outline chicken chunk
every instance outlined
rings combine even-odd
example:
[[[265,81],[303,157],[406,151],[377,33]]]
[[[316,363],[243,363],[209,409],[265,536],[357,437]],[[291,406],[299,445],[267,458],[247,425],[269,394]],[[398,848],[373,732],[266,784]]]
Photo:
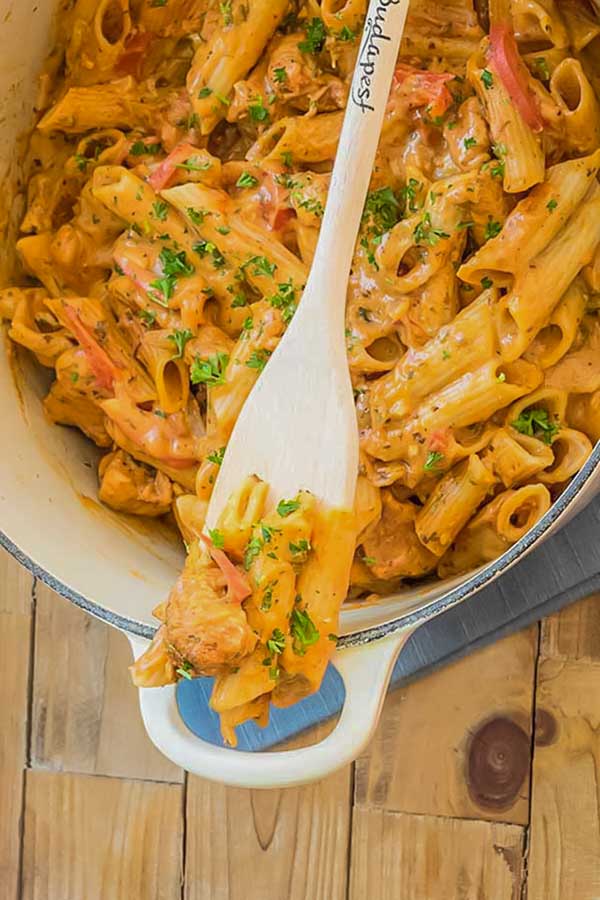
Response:
[[[173,498],[173,491],[171,482],[165,474],[159,471],[153,472],[149,467],[137,462],[122,449],[104,456],[99,467],[100,484],[99,497],[102,502],[113,509],[135,515],[154,517],[160,516],[169,511]]]
[[[258,637],[248,623],[245,611],[240,603],[227,599],[226,578],[212,561],[205,550],[194,544],[191,548],[183,571],[170,594],[166,609],[166,635],[171,653],[176,657],[179,666],[188,664],[193,674],[215,675],[237,665],[254,650]]]
[[[382,492],[382,515],[378,522],[369,529],[362,543],[367,565],[378,578],[387,579],[402,577],[418,577],[434,570],[437,564],[437,557],[423,546],[418,539],[414,526],[417,508],[412,502],[400,502],[389,492]]]

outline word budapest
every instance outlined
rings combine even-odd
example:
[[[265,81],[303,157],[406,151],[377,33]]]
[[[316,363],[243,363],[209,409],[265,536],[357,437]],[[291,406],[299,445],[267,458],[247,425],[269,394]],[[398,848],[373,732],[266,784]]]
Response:
[[[374,15],[367,18],[364,29],[363,40],[352,86],[351,97],[354,103],[364,111],[373,110],[373,106],[370,104],[372,79],[375,72],[376,61],[380,53],[379,41],[388,41],[392,38],[384,31],[388,7],[397,5],[404,0],[380,0],[375,9]]]

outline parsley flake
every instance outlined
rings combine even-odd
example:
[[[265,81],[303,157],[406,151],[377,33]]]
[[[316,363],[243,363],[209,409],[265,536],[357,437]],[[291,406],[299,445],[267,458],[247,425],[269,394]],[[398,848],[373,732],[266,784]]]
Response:
[[[560,429],[560,425],[551,420],[550,416],[547,410],[543,408],[531,408],[522,412],[519,417],[511,422],[512,427],[522,434],[538,438],[547,444],[551,444],[556,434]]]
[[[173,343],[176,351],[174,354],[173,359],[183,358],[184,350],[187,342],[193,338],[193,333],[188,329],[184,329],[182,330],[176,329],[173,333],[168,335],[167,339]]]
[[[444,458],[444,454],[436,451],[431,451],[428,455],[426,460],[423,466],[424,471],[429,472],[435,471],[439,464]]]
[[[190,379],[193,384],[205,384],[209,386],[216,386],[224,383],[226,370],[229,359],[229,355],[223,352],[219,352],[214,355],[205,359],[196,356],[190,369]]]
[[[315,54],[322,50],[327,36],[327,32],[324,23],[320,18],[315,17],[304,25],[305,39],[297,44],[302,53]]]

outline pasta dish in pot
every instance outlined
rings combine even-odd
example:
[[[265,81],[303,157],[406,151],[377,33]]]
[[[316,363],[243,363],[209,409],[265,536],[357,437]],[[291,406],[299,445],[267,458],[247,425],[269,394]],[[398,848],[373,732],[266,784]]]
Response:
[[[434,4],[412,0],[386,111],[348,286],[346,317],[347,357],[355,394],[361,453],[353,515],[324,510],[308,492],[267,504],[268,484],[245,472],[214,530],[203,532],[210,495],[237,416],[300,303],[318,236],[367,5],[362,0],[77,0],[61,4],[57,41],[41,79],[38,122],[28,144],[26,198],[14,284],[0,289],[0,316],[8,321],[11,341],[28,349],[54,376],[43,406],[51,422],[78,428],[103,451],[99,471],[99,500],[123,514],[174,518],[186,544],[186,565],[171,594],[155,611],[162,625],[147,652],[132,666],[135,683],[152,687],[203,674],[216,676],[211,706],[220,713],[225,740],[235,744],[235,726],[249,719],[267,722],[270,702],[285,706],[318,689],[336,642],[339,610],[346,596],[361,602],[389,594],[417,578],[458,575],[495,558],[526,533],[583,465],[600,433],[600,16],[595,0],[447,0]]]

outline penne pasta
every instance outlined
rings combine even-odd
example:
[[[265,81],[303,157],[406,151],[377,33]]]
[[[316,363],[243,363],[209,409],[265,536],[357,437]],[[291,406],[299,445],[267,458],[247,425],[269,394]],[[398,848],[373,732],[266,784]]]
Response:
[[[451,577],[493,560],[527,532],[586,461],[600,433],[600,24],[591,5],[574,0],[411,1],[356,242],[347,290],[344,340],[356,404],[360,457],[353,510],[330,510],[307,492],[281,499],[253,472],[243,472],[214,529],[206,530],[209,502],[241,409],[297,312],[316,250],[367,8],[367,0],[160,0],[75,0],[59,10],[56,47],[42,76],[38,120],[22,161],[24,198],[9,211],[8,232],[22,214],[19,238],[2,249],[2,271],[16,249],[14,283],[0,285],[0,314],[11,340],[45,367],[43,409],[51,422],[77,428],[99,447],[98,499],[117,513],[174,520],[185,543],[187,561],[170,594],[154,611],[160,628],[148,650],[130,669],[135,684],[154,687],[204,675],[215,678],[211,706],[220,715],[223,740],[235,746],[237,727],[248,720],[265,726],[272,705],[285,707],[318,690],[336,647],[342,602],[376,602],[420,578]],[[298,365],[315,365],[309,346]]]

